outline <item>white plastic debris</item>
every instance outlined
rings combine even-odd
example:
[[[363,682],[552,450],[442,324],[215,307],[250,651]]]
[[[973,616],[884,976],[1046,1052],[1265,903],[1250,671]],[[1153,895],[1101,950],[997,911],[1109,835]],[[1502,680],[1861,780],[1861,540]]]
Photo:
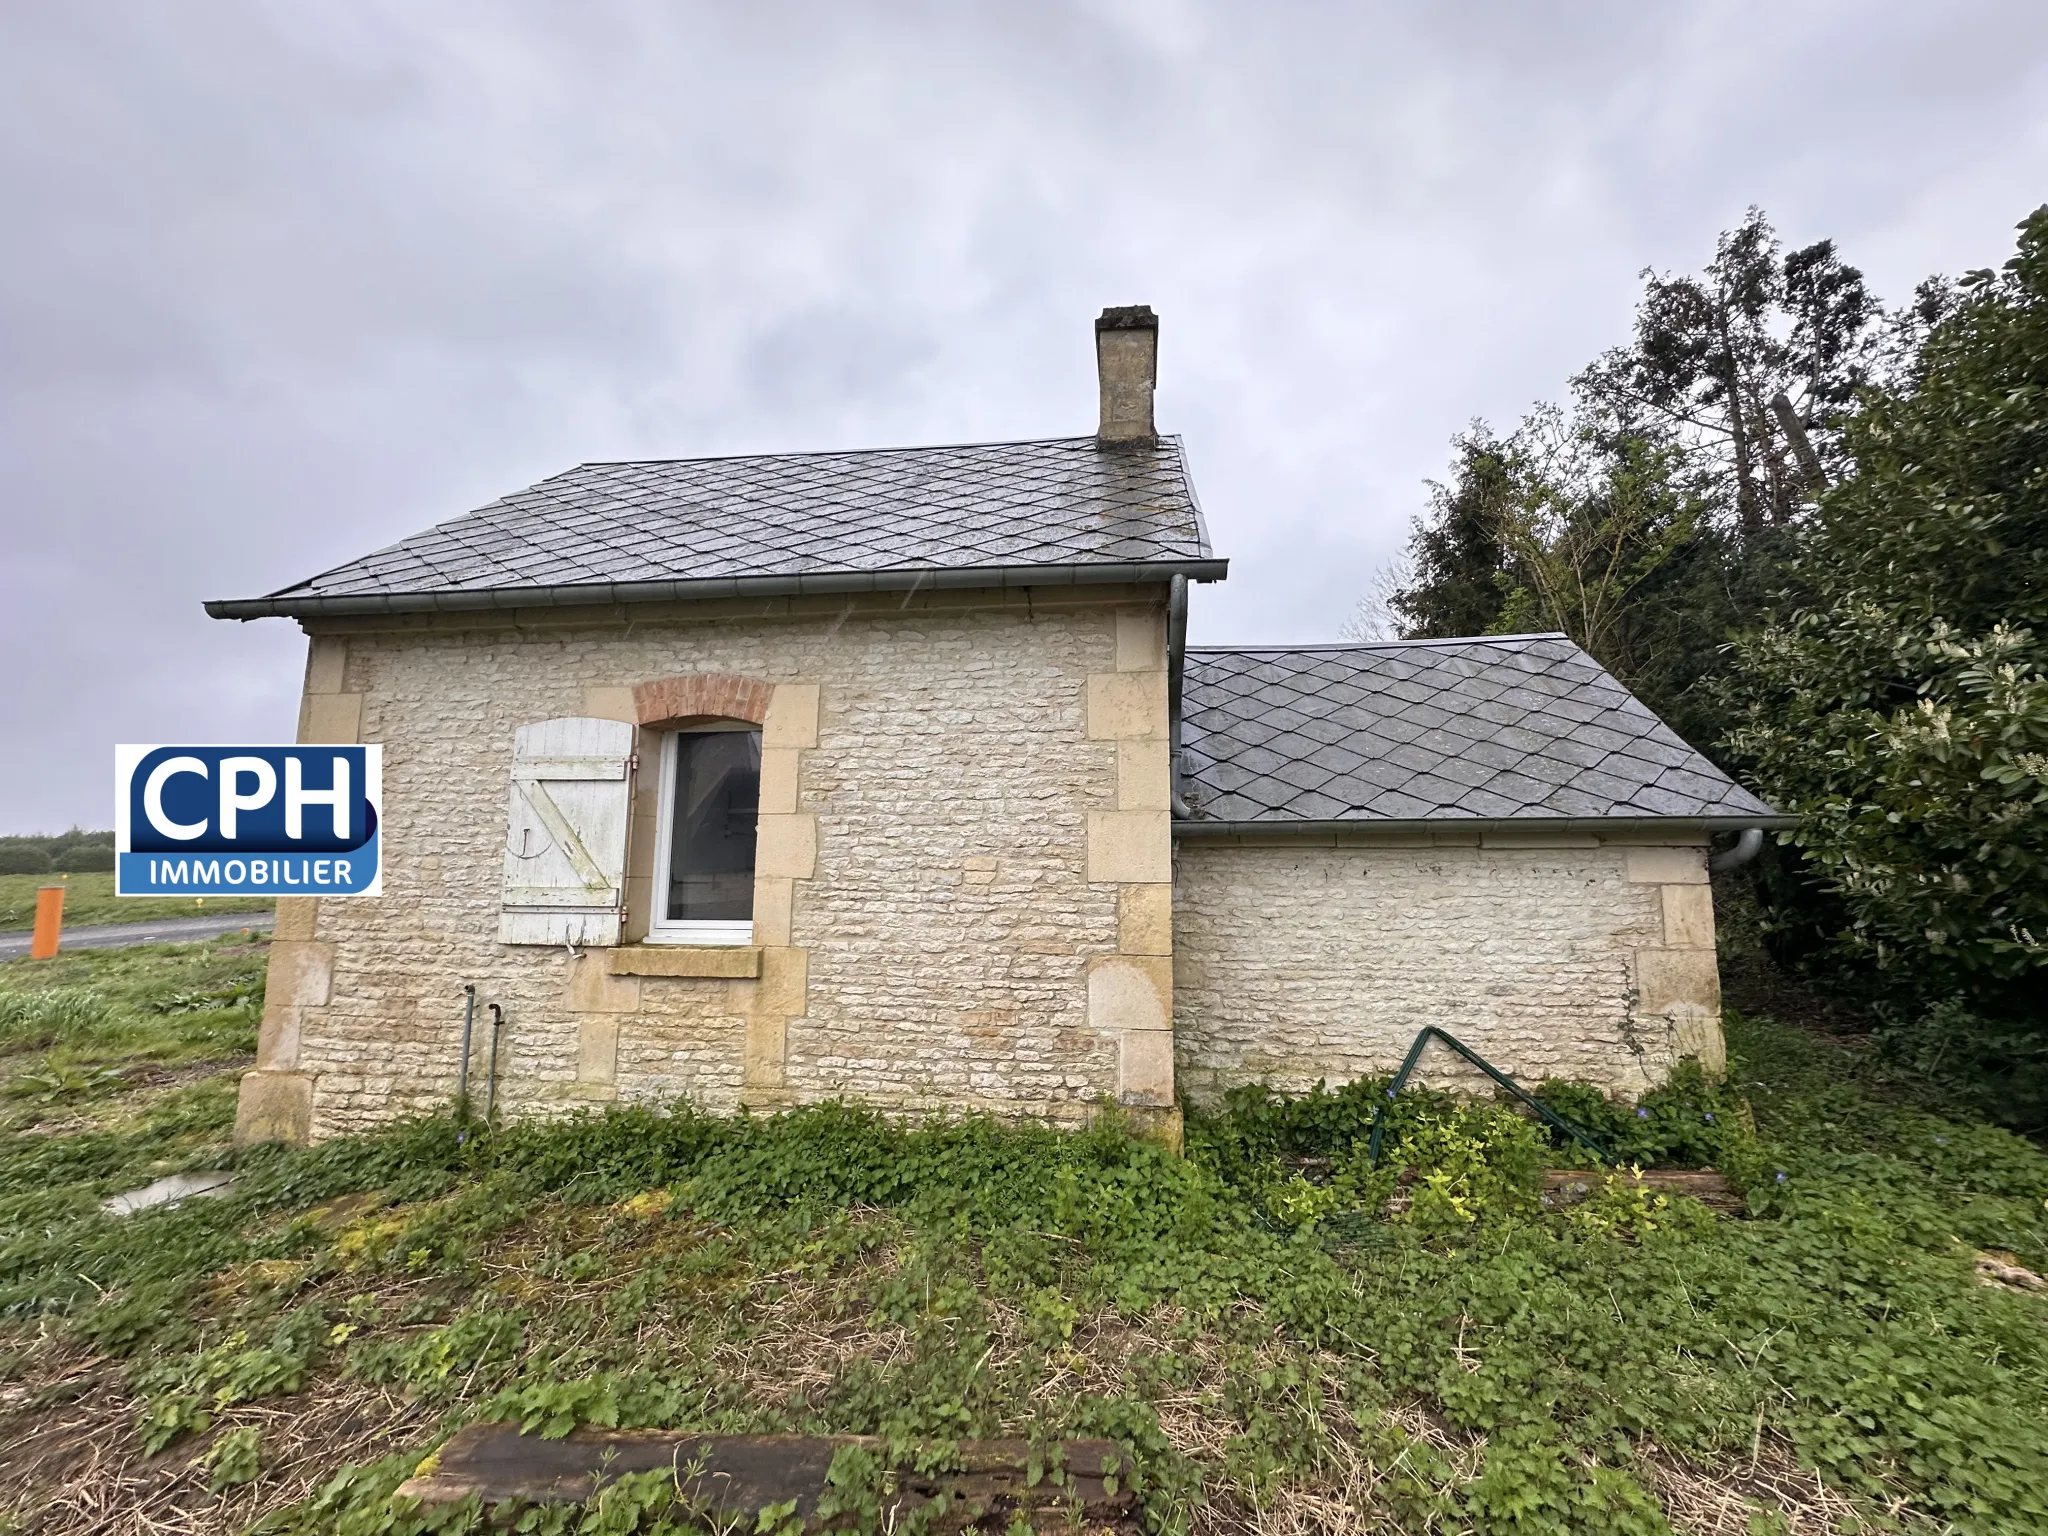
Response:
[[[141,1188],[111,1197],[102,1202],[102,1209],[111,1214],[119,1216],[196,1197],[220,1197],[231,1193],[234,1175],[223,1170],[167,1175]]]

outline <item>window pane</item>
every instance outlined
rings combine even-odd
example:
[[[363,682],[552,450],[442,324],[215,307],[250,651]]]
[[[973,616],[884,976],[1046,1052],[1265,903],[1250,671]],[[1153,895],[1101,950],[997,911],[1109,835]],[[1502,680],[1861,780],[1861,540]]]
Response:
[[[670,819],[671,837],[666,919],[672,921],[751,920],[760,768],[760,732],[756,731],[713,731],[675,736],[676,768]]]

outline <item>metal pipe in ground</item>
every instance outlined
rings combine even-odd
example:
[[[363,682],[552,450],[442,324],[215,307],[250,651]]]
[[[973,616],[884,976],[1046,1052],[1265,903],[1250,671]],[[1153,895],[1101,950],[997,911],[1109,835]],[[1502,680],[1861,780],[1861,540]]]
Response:
[[[498,1069],[499,1043],[503,1025],[503,1010],[498,1003],[490,1003],[488,1008],[492,1016],[492,1032],[488,1072],[486,1108],[484,1117],[487,1124],[494,1123],[495,1097]]]
[[[459,1119],[466,1121],[470,1117],[467,1086],[472,1049],[474,1012],[476,999],[476,989],[473,983],[464,987],[465,998],[461,1042],[461,1049],[456,1096],[456,1111]]]

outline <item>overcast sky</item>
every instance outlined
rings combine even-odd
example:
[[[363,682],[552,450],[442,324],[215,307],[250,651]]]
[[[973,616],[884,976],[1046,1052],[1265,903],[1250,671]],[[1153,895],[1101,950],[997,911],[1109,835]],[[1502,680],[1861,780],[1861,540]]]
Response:
[[[1642,267],[1696,268],[1752,202],[1794,243],[1831,236],[1891,301],[1925,275],[2003,261],[2018,218],[2048,196],[2048,4],[2010,3],[1179,3],[1175,0],[923,4],[532,0],[0,0],[0,832],[111,825],[112,743],[290,740],[304,644],[291,621],[210,622],[200,600],[268,591],[584,460],[1025,438],[1094,429],[1092,318],[1104,304],[1150,303],[1162,314],[1160,426],[1184,436],[1229,584],[1196,591],[1198,642],[1331,639],[1402,537],[1455,431],[1476,415],[1507,423],[1627,330]]]

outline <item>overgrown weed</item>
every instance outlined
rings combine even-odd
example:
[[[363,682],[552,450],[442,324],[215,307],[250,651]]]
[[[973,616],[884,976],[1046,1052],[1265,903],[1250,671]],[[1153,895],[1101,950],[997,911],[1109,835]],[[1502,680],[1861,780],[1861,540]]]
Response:
[[[423,1451],[475,1417],[514,1419],[548,1435],[589,1423],[727,1432],[864,1433],[920,1444],[999,1435],[1107,1435],[1121,1445],[1154,1530],[1636,1532],[1748,1518],[1818,1471],[1788,1521],[1983,1532],[2048,1528],[2048,1361],[2042,1299],[1977,1286],[1969,1260],[1983,1246],[2042,1262],[2048,1159],[2019,1139],[1874,1095],[1826,1048],[1767,1024],[1730,1020],[1736,1069],[1727,1086],[1688,1073],[1634,1107],[1552,1083],[1549,1098],[1630,1160],[1717,1165],[1747,1190],[1754,1218],[1734,1221],[1619,1180],[1563,1212],[1535,1202],[1537,1173],[1564,1150],[1520,1112],[1416,1093],[1391,1105],[1380,1166],[1363,1157],[1384,1085],[1365,1083],[1288,1098],[1250,1089],[1190,1124],[1186,1159],[1129,1136],[1111,1115],[1083,1134],[965,1119],[912,1128],[842,1104],[747,1120],[629,1109],[467,1135],[445,1117],[308,1149],[225,1150],[226,1094],[189,1089],[118,1131],[0,1137],[0,1314],[17,1349],[21,1402],[0,1467],[55,1529],[216,1529],[261,1518],[271,1531],[480,1529],[478,1510],[427,1516],[388,1499]],[[110,1221],[96,1199],[181,1157],[233,1158],[234,1196]],[[676,1513],[625,1504],[570,1517],[565,1528],[654,1529]],[[90,1497],[70,1472],[84,1445],[102,1483]],[[63,1405],[37,1395],[69,1380],[101,1384]]]

